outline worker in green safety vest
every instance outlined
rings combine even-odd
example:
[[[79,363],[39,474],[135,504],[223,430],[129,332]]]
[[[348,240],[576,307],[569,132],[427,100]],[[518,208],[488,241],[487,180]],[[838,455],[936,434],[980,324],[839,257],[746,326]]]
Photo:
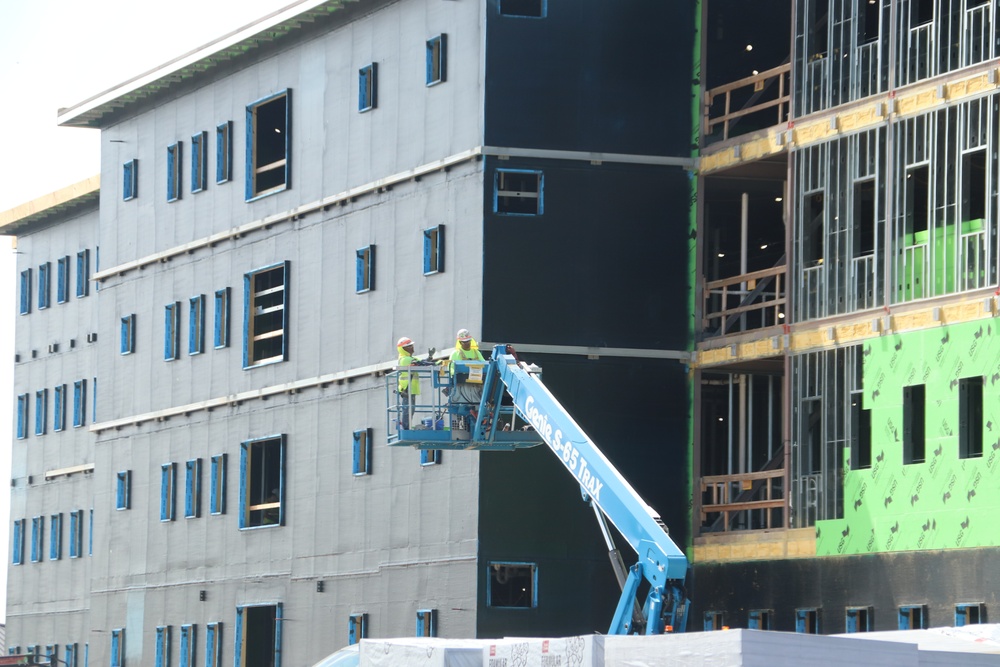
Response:
[[[419,377],[417,373],[409,371],[399,372],[397,393],[399,398],[398,404],[402,409],[398,411],[400,416],[399,423],[401,429],[408,429],[411,415],[416,396],[420,395]],[[410,338],[404,336],[397,341],[398,360],[396,370],[400,371],[417,363],[417,359],[413,356],[414,344]]]
[[[476,419],[479,405],[482,395],[482,383],[468,383],[465,374],[456,375],[454,361],[485,361],[483,355],[478,349],[478,345],[468,330],[463,328],[457,332],[455,349],[450,358],[450,372],[455,381],[454,386],[451,391],[450,397],[451,403],[458,403],[469,404],[472,417]]]

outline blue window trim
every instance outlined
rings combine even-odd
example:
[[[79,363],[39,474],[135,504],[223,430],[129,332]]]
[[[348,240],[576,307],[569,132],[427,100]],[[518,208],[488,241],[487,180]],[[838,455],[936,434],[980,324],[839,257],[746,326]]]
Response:
[[[197,295],[189,299],[189,356],[200,354],[204,351],[205,335],[205,295]]]
[[[257,100],[246,107],[246,164],[245,201],[250,202],[269,195],[289,189],[291,184],[291,89],[285,89],[276,93]],[[285,102],[285,124],[283,132],[285,144],[284,149],[284,183],[264,190],[258,190],[256,183],[257,166],[256,161],[256,142],[257,110],[261,107],[283,97]]]
[[[29,409],[29,396],[26,392],[17,396],[16,438],[22,440],[28,437]]]
[[[155,647],[155,667],[169,667],[170,663],[170,655],[171,643],[170,639],[171,631],[171,626],[156,626]]]
[[[377,75],[378,67],[375,61],[359,69],[359,85],[358,112],[363,113],[377,108]]]
[[[116,510],[126,510],[130,509],[131,474],[131,470],[126,470],[117,472],[116,477]]]
[[[179,357],[180,339],[180,301],[165,305],[164,318],[164,361],[170,361],[175,360]]]
[[[70,512],[69,539],[69,558],[74,559],[82,556],[83,510],[79,509]]]
[[[30,314],[31,310],[32,297],[31,293],[32,289],[32,269],[28,268],[20,272],[20,302],[19,313],[22,315]]]
[[[125,628],[111,629],[110,667],[124,667],[125,637]]]
[[[869,606],[867,607],[847,607],[845,611],[845,633],[868,632],[872,630],[873,624],[873,608]],[[860,625],[863,620],[864,626]]]
[[[211,457],[210,509],[210,513],[214,515],[220,515],[225,514],[226,464],[227,462],[227,454],[223,453]]]
[[[915,605],[900,605],[898,608],[898,630],[921,629],[927,628],[927,605],[917,604]],[[920,627],[911,627],[911,616],[914,611],[919,611],[920,615],[919,619]]]
[[[206,623],[205,652],[205,667],[222,667],[221,662],[222,623],[218,622]]]
[[[60,432],[65,429],[66,417],[66,404],[67,384],[56,385],[54,390],[53,419],[53,432]]]
[[[202,131],[195,134],[191,137],[191,190],[192,194],[204,191],[207,187],[207,149],[208,135],[206,131]]]
[[[89,513],[89,519],[88,542],[88,555],[91,556],[93,555],[93,538],[94,530],[93,532],[94,522],[94,512],[93,508],[90,508]]]
[[[229,346],[230,324],[230,314],[231,290],[228,286],[215,292],[214,303],[215,304],[214,333],[213,343],[215,349],[221,349]]]
[[[26,522],[24,518],[13,521],[12,552],[12,565],[23,565],[25,530]]]
[[[182,149],[182,142],[178,141],[167,147],[167,202],[173,202],[181,199],[182,187],[181,179]]]
[[[748,629],[766,630],[770,630],[771,616],[773,611],[769,609],[755,609],[748,612]]]
[[[416,612],[416,618],[415,635],[419,637],[423,636],[430,637],[435,637],[437,632],[437,609],[418,609]]]
[[[233,145],[232,139],[233,133],[233,121],[226,121],[216,126],[216,183],[219,184],[230,181],[232,177]]]
[[[40,516],[34,516],[32,520],[31,549],[31,562],[38,562],[42,561],[44,530],[44,517]]]
[[[541,216],[544,212],[544,172],[540,170],[508,169],[495,169],[494,174],[493,211],[496,215],[513,216]],[[501,190],[504,185],[501,181],[506,174],[524,174],[537,176],[537,197],[520,196],[520,191],[507,189]],[[536,200],[535,212],[500,211],[500,200],[502,196]],[[506,195],[501,195],[501,192],[511,193]],[[524,191],[531,195],[531,191]]]
[[[349,615],[348,624],[348,645],[358,644],[361,639],[367,638],[367,613],[353,613]]]
[[[56,287],[56,300],[57,304],[66,303],[69,298],[70,266],[70,257],[67,255],[57,260]]]
[[[444,263],[445,251],[445,224],[440,224],[434,227],[427,228],[423,230],[423,275],[431,275],[444,272],[445,262]]]
[[[431,466],[441,464],[442,450],[421,449],[420,452],[420,466]]]
[[[50,282],[51,262],[45,262],[38,267],[38,300],[37,304],[39,311],[48,308],[50,304]]]
[[[76,271],[77,275],[76,298],[82,298],[89,295],[90,272],[90,249],[85,249],[77,252],[77,267]]]
[[[166,522],[173,521],[176,516],[176,465],[172,462],[161,464],[160,522]]]
[[[60,560],[62,556],[62,513],[50,514],[49,547],[49,560],[53,561]]]
[[[494,609],[514,609],[512,610],[537,608],[538,604],[538,573],[539,569],[537,563],[533,562],[509,561],[488,561],[486,575],[486,593],[487,607]],[[501,566],[507,566],[530,567],[532,580],[532,598],[530,602],[530,606],[494,606],[492,600],[492,578],[490,570],[494,565]]]
[[[363,293],[375,290],[375,267],[376,247],[372,244],[356,250],[356,293]]]
[[[135,353],[135,328],[136,314],[130,314],[121,318],[120,329],[120,355],[127,355]]]
[[[810,613],[815,614],[816,629],[816,634],[821,633],[821,617],[820,619],[821,610],[816,607],[811,607],[807,608],[797,608],[795,611],[795,633],[808,633],[812,634],[807,627],[807,620]]]
[[[202,459],[199,458],[186,461],[185,466],[185,518],[196,518],[200,517],[201,505],[201,479]]]
[[[447,80],[447,35],[443,33],[426,41],[425,83],[429,87],[442,83]]]
[[[540,15],[528,14],[522,14],[508,11],[504,11],[504,0],[499,0],[497,4],[498,14],[502,16],[517,18],[542,19],[547,17],[547,0],[536,0],[539,6]]]
[[[352,450],[353,454],[352,473],[356,476],[363,476],[371,474],[371,458],[372,428],[367,428],[354,431],[352,435]]]
[[[77,667],[78,662],[77,658],[78,650],[78,643],[73,643],[64,645],[64,664],[70,667]]]
[[[285,434],[279,434],[266,437],[252,439],[241,443],[240,458],[240,485],[239,530],[267,529],[285,525],[285,477],[286,447],[287,443]],[[278,440],[280,449],[279,460],[279,479],[278,494],[279,510],[277,523],[271,524],[250,525],[250,503],[249,495],[250,491],[248,475],[250,465],[249,456],[252,444]]]
[[[86,380],[82,379],[74,382],[74,390],[73,427],[78,428],[85,425],[86,405]]]
[[[97,390],[98,386],[96,376],[92,380],[92,399],[91,404],[92,422],[97,423]]]
[[[180,626],[180,648],[179,667],[192,667],[195,663],[196,633],[196,626],[192,624],[186,624]]]
[[[138,159],[133,159],[123,163],[123,184],[122,197],[123,201],[129,201],[138,197]]]
[[[48,388],[36,391],[35,398],[35,435],[40,436],[46,433],[47,412]]]
[[[235,633],[234,665],[243,665],[242,654],[244,646],[244,629],[246,625],[244,617],[248,608],[263,607],[275,607],[274,630],[274,640],[273,667],[281,667],[282,644],[283,606],[281,602],[272,604],[264,604],[242,605],[237,606]]]
[[[290,262],[285,261],[256,269],[244,274],[244,315],[243,338],[243,370],[285,361],[288,357],[288,311],[290,272]],[[281,328],[282,332],[282,346],[280,355],[260,360],[251,363],[253,342],[251,338],[252,319],[254,312],[252,301],[257,294],[253,290],[253,282],[255,275],[282,268],[283,283],[282,318]]]
[[[985,604],[981,602],[975,602],[971,603],[960,603],[955,606],[955,627],[961,627],[966,625],[983,623],[986,621],[985,608]]]

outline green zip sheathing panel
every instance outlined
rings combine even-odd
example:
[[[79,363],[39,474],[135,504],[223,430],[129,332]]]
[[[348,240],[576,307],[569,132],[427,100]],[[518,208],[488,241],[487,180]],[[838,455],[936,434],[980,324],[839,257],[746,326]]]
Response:
[[[996,320],[986,320],[882,337],[863,345],[863,408],[871,411],[871,468],[850,470],[849,449],[844,449],[844,519],[817,521],[817,556],[1000,545],[1000,529],[995,518],[1000,507],[1000,340]],[[982,377],[982,420],[967,427],[982,429],[982,454],[971,458],[960,458],[960,380]],[[925,385],[924,462],[904,465],[904,386]]]

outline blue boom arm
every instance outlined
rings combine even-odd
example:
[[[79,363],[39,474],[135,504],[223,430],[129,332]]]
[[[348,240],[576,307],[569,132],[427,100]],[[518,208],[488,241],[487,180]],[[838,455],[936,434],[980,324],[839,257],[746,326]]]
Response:
[[[497,345],[486,367],[482,398],[472,436],[472,441],[489,441],[495,436],[496,420],[489,420],[490,410],[500,405],[504,390],[512,397],[515,409],[534,429],[579,483],[585,493],[630,544],[638,555],[638,561],[630,568],[609,634],[631,634],[640,631],[650,634],[684,630],[688,604],[684,592],[684,582],[689,568],[686,557],[670,538],[658,514],[649,507],[542,383],[538,375],[539,369],[519,363],[506,345]],[[641,615],[645,628],[637,628],[638,615],[632,613],[642,578],[647,581],[650,587]]]

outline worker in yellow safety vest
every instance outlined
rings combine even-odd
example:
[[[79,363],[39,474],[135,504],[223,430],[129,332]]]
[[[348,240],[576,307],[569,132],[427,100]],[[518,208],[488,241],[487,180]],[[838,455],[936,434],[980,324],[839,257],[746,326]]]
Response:
[[[399,404],[403,409],[399,411],[400,416],[399,425],[404,430],[409,428],[409,422],[416,396],[420,395],[419,377],[417,373],[408,371],[398,373],[398,390]],[[414,349],[414,342],[409,338],[404,336],[397,341],[398,360],[396,370],[400,370],[413,365],[418,361],[413,355]]]
[[[482,384],[467,383],[463,374],[456,377],[454,361],[485,361],[483,356],[479,350],[477,342],[473,338],[468,330],[463,328],[456,333],[456,342],[454,351],[450,358],[450,372],[455,381],[449,399],[454,403],[461,403],[472,404],[471,413],[474,420],[477,415],[477,409],[482,397]]]

